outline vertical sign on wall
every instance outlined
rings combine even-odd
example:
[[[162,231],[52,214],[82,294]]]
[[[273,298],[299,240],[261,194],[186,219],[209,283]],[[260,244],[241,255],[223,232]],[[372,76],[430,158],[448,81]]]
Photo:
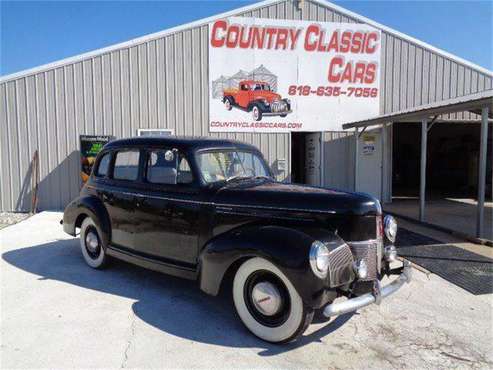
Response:
[[[380,31],[366,24],[348,23],[338,23],[234,17],[215,21],[209,25],[209,59],[210,131],[251,132],[332,131],[340,131],[342,123],[374,116],[379,114],[381,35]]]
[[[104,145],[113,139],[113,136],[103,135],[80,135],[80,144],[81,166],[81,173],[82,181],[85,183],[89,177],[96,157],[99,152],[100,152]]]

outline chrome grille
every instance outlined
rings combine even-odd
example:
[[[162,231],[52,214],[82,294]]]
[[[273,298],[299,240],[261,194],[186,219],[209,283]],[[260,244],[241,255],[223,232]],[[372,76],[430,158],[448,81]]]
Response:
[[[359,280],[366,281],[373,280],[377,279],[380,266],[380,262],[378,259],[379,254],[378,249],[379,244],[377,240],[367,240],[369,241],[353,242],[348,243],[351,249],[353,256],[356,261],[364,260],[367,266],[368,270],[368,276],[364,279]]]
[[[287,111],[287,104],[283,101],[273,101],[271,105],[271,111],[274,113],[280,112]]]
[[[351,280],[352,276],[351,272],[353,264],[353,256],[350,249],[347,244],[342,244],[342,245],[334,249],[329,252],[329,283],[331,287],[339,286],[347,283]]]

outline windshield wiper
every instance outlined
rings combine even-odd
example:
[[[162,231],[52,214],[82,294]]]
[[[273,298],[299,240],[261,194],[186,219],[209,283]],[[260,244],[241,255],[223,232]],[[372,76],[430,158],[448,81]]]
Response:
[[[236,175],[231,177],[230,177],[225,180],[226,182],[227,183],[228,183],[235,180],[242,179],[251,178],[247,176],[237,175]]]

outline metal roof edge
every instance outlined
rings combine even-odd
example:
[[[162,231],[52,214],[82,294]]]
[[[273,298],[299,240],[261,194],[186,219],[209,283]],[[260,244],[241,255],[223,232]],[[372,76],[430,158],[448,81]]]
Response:
[[[323,6],[327,7],[350,17],[355,18],[361,21],[388,33],[413,43],[423,48],[425,48],[435,53],[469,67],[487,75],[493,78],[493,71],[491,71],[474,63],[457,56],[446,51],[433,46],[423,41],[422,41],[379,23],[359,14],[346,9],[340,6],[326,0],[308,0]]]
[[[112,45],[42,65],[3,76],[0,76],[0,83],[4,83],[19,78],[28,76],[37,73],[75,63],[97,56],[128,47],[133,46],[179,32],[187,29],[204,25],[212,21],[226,17],[238,15],[240,13],[254,10],[285,1],[286,0],[265,0],[260,2],[194,21],[177,26]],[[493,78],[493,72],[487,69],[419,40],[388,27],[370,19],[325,0],[307,0],[361,21],[388,33],[406,40],[440,55],[476,70]]]
[[[77,63],[90,58],[106,54],[110,52],[137,45],[173,34],[187,29],[205,25],[212,21],[227,17],[238,15],[238,13],[247,12],[285,1],[286,0],[265,0],[260,2],[235,9],[215,15],[186,23],[160,31],[142,36],[126,41],[73,56],[65,58],[49,63],[10,74],[4,76],[0,76],[0,83],[4,83],[18,78],[25,77],[51,69],[57,68],[69,64]]]
[[[424,113],[430,110],[438,109],[451,106],[458,106],[464,104],[477,102],[482,104],[487,103],[491,103],[493,106],[493,89],[489,89],[470,94],[456,97],[425,104],[416,106],[411,108],[407,108],[402,110],[383,114],[371,117],[366,119],[342,123],[343,130],[346,130],[357,127],[366,126],[371,126],[381,124],[380,122],[391,122],[389,120],[398,116],[411,115],[419,115],[420,113]]]

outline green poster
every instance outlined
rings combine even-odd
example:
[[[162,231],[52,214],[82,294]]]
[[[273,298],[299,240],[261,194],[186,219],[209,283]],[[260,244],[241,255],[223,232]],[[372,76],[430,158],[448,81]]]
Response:
[[[102,149],[104,145],[113,139],[113,136],[103,135],[80,135],[80,142],[81,164],[81,175],[83,182],[86,182],[89,177],[91,173],[94,162],[97,155]]]

